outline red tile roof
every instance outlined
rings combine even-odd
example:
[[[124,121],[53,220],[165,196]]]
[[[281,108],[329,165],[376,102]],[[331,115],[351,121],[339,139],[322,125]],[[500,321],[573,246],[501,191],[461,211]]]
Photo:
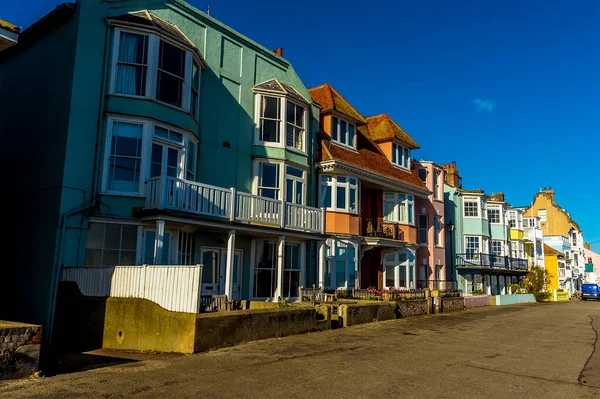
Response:
[[[367,118],[371,139],[377,142],[378,141],[396,139],[408,145],[412,149],[416,149],[420,148],[416,142],[393,120],[386,113]]]
[[[561,252],[551,247],[546,244],[544,244],[544,254],[547,255],[555,255],[564,257],[565,255]]]
[[[308,89],[308,91],[314,101],[321,105],[321,112],[326,112],[334,110],[365,124],[367,123],[366,119],[353,107],[332,87],[328,84],[323,84],[323,85]]]
[[[406,171],[392,165],[390,161],[384,153],[380,150],[379,146],[368,137],[368,129],[365,125],[357,128],[357,144],[358,150],[356,151],[332,143],[330,138],[327,134],[323,132],[319,135],[320,149],[318,158],[319,162],[334,160],[392,180],[396,180],[417,189],[429,191],[415,172],[410,171]]]

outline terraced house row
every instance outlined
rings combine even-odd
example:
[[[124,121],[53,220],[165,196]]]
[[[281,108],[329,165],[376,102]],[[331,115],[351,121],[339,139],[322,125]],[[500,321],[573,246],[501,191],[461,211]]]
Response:
[[[15,317],[52,328],[58,283],[67,268],[104,268],[119,265],[203,265],[198,288],[205,295],[226,295],[227,299],[297,300],[301,288],[315,285],[326,290],[362,288],[391,289],[453,286],[457,280],[466,293],[481,287],[499,293],[526,272],[530,263],[543,261],[538,216],[523,217],[523,210],[511,208],[501,194],[488,196],[482,192],[462,190],[455,164],[443,165],[413,157],[419,144],[387,114],[364,116],[329,84],[307,89],[281,50],[269,50],[181,0],[66,2],[21,33],[18,44],[0,52],[0,117],[5,145],[14,149],[13,156],[30,162],[12,184],[20,194],[15,205],[22,215],[16,235],[21,243],[35,242],[35,252],[19,246],[14,278]]]

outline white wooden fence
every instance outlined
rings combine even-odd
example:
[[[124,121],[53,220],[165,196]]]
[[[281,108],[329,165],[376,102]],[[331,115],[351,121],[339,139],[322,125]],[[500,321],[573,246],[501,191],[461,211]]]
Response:
[[[188,313],[199,313],[200,307],[200,300],[202,265],[188,266],[143,266],[90,267],[63,267],[62,281],[73,281],[77,283],[82,294],[88,296],[138,298],[151,300],[167,310]]]

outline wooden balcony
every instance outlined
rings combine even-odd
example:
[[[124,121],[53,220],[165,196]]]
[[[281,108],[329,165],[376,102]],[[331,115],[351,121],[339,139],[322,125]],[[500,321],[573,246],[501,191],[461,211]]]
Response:
[[[229,189],[171,177],[161,176],[148,179],[145,183],[146,202],[144,209],[170,210],[217,218],[239,223],[260,225],[320,234],[324,234],[324,210],[316,208],[273,199],[238,191],[234,188]]]

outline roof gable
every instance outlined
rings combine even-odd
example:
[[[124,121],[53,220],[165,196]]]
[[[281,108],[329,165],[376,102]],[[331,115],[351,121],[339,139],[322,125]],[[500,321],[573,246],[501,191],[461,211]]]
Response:
[[[561,252],[553,248],[546,244],[544,244],[544,255],[555,255],[560,257],[564,257],[565,255]]]
[[[288,84],[282,82],[277,79],[271,79],[271,80],[258,84],[254,86],[254,91],[258,92],[269,93],[288,96],[291,98],[304,103],[309,103],[309,101],[305,98],[292,86]]]
[[[368,117],[367,121],[369,125],[369,131],[372,139],[377,142],[378,141],[396,139],[408,145],[412,149],[416,149],[420,148],[418,144],[388,115],[384,113],[376,116]]]
[[[328,84],[323,84],[323,85],[308,89],[308,91],[314,101],[320,104],[322,112],[332,111],[336,111],[349,117],[363,124],[367,123],[366,119],[348,102],[333,87]]]

